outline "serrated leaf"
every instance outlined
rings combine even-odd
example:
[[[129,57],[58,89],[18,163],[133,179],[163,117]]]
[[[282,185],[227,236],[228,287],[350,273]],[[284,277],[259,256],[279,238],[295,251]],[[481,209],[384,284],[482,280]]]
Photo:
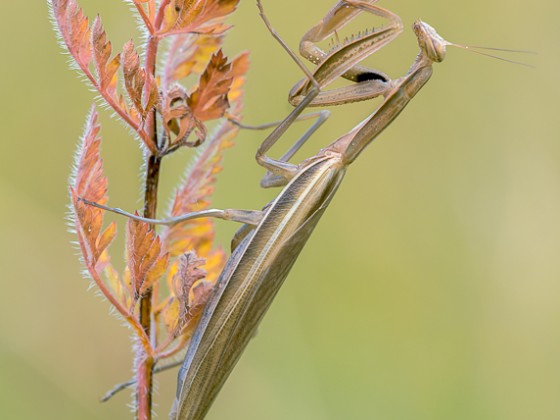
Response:
[[[111,44],[108,40],[99,17],[96,18],[92,29],[90,29],[88,20],[84,15],[75,0],[51,0],[53,14],[60,34],[66,47],[78,66],[91,84],[101,95],[105,102],[116,111],[119,116],[137,132],[150,150],[154,148],[148,135],[141,129],[139,116],[143,116],[143,112],[138,112],[130,109],[120,94],[117,93],[118,72],[121,56],[118,54],[111,58],[112,48]],[[157,99],[157,88],[155,94],[151,90],[146,101],[150,106],[150,108],[154,106]],[[89,69],[93,57],[96,75]]]
[[[214,184],[216,180],[216,174],[222,170],[221,162],[223,157],[223,151],[233,146],[233,139],[238,130],[234,125],[225,122],[209,138],[205,146],[194,165],[185,172],[183,185],[176,191],[174,200],[171,208],[170,215],[175,216],[207,208],[210,203],[210,198],[214,190]],[[212,246],[214,238],[214,224],[210,218],[201,218],[163,228],[161,235],[165,250],[176,256],[194,249],[205,258]]]
[[[199,280],[193,284],[189,292],[189,296],[188,303],[190,310],[191,317],[198,316],[206,304],[212,290],[213,286],[212,284],[205,280]]]
[[[216,33],[217,26],[214,26],[205,24],[221,19],[230,14],[236,9],[239,0],[216,0],[212,1],[204,0],[173,0],[164,8],[164,19],[160,34],[171,33],[175,34],[191,32],[204,33]]]
[[[164,321],[168,329],[168,334],[174,337],[178,336],[185,325],[189,323],[193,317],[192,309],[191,305],[198,304],[197,296],[200,300],[203,289],[203,285],[197,285],[203,281],[207,273],[200,267],[204,264],[205,260],[198,257],[193,250],[180,256],[177,260],[177,269],[171,281],[171,298],[167,306],[164,311]],[[196,285],[197,293],[192,289]],[[197,314],[201,311],[197,310]],[[211,289],[211,284],[208,289]]]
[[[168,335],[175,337],[179,329],[180,313],[180,304],[178,299],[171,297],[166,305],[163,310],[163,319]]]
[[[96,246],[99,252],[104,252],[110,244],[116,235],[117,228],[116,227],[116,223],[113,221],[98,238]]]
[[[117,271],[112,265],[108,265],[104,270],[104,275],[110,288],[114,295],[124,307],[128,307],[130,305],[129,296],[126,292],[127,290]]]
[[[223,54],[221,50],[211,56],[212,57],[200,79],[198,88],[188,97],[187,103],[193,114],[199,121],[206,121],[222,117],[229,105],[227,96],[232,82],[231,64],[227,63],[227,59]]]
[[[100,127],[96,110],[92,107],[86,123],[84,134],[78,152],[74,172],[72,177],[71,196],[73,208],[73,219],[81,249],[88,266],[94,266],[102,253],[112,241],[116,233],[116,227],[111,225],[101,234],[103,219],[103,210],[87,205],[78,199],[81,197],[104,205],[107,201],[107,180],[103,173],[103,162],[100,156],[99,150],[101,139],[99,135]]]
[[[135,294],[131,276],[130,270],[128,266],[126,266],[123,271],[122,276],[122,282],[129,292],[130,297],[135,295]],[[127,260],[128,262],[128,257]]]
[[[164,100],[161,107],[161,112],[163,121],[163,125],[170,143],[180,142],[189,137],[194,127],[194,121],[191,110],[186,104],[187,94],[184,88],[179,85],[174,85],[164,96]],[[174,140],[172,134],[176,135]]]
[[[217,249],[208,253],[205,259],[205,263],[203,267],[207,274],[205,280],[209,283],[213,285],[215,284],[218,278],[221,273],[226,261],[226,256],[225,252],[221,249]]]
[[[160,257],[161,245],[160,240],[147,223],[130,219],[127,223],[127,236],[126,240],[127,256],[127,265],[129,269],[134,299],[134,303],[142,295],[141,291],[151,269],[158,268],[158,260],[165,257]],[[160,278],[150,280],[153,282]]]
[[[98,15],[94,22],[91,35],[92,37],[91,42],[93,49],[93,54],[100,90],[105,91],[105,90],[113,94],[115,91],[117,83],[117,72],[120,66],[120,53],[111,59],[112,49],[111,43],[106,39],[107,37],[102,25],[101,20]]]
[[[223,41],[223,37],[219,36],[210,36],[194,34],[187,34],[175,36],[168,52],[164,70],[166,85],[186,77],[192,74],[201,74],[205,69],[211,57],[220,47]]]
[[[249,55],[246,51],[237,56],[232,62],[232,67],[231,74],[233,79],[231,85],[228,95],[229,103],[240,103],[243,96],[243,88],[245,84],[246,80],[246,74],[249,68]]]
[[[167,269],[169,261],[169,254],[165,253],[158,258],[146,275],[139,292],[140,296],[144,295],[148,289],[154,286],[162,277],[165,273]]]
[[[140,67],[140,59],[135,50],[132,40],[126,43],[123,48],[123,70],[125,85],[128,95],[137,113],[144,119],[148,113],[155,105],[158,98],[157,85],[155,80],[152,75]]]
[[[51,0],[53,13],[57,23],[59,31],[69,52],[74,58],[80,67],[87,68],[91,60],[92,51],[90,45],[90,31],[88,18],[85,17],[81,9],[77,4],[75,0]]]

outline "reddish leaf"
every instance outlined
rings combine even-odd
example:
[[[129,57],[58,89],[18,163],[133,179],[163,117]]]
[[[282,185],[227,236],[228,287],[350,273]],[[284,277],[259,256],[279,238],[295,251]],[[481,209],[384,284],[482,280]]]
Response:
[[[178,260],[179,260],[178,270],[173,280],[173,294],[186,306],[188,306],[189,300],[189,295],[193,286],[197,281],[202,279],[206,276],[206,272],[201,267],[206,261],[202,258],[197,257],[196,253],[191,251],[191,252],[181,255]]]
[[[162,117],[165,130],[170,144],[181,142],[185,143],[195,126],[195,120],[190,109],[187,105],[187,94],[184,88],[179,85],[175,85],[165,94],[165,98],[161,108]],[[172,132],[175,136],[174,140],[172,137]]]
[[[152,75],[140,67],[140,59],[134,48],[133,41],[128,41],[123,48],[123,70],[126,90],[133,105],[140,116],[144,119],[148,113],[155,105],[158,98],[157,85]]]
[[[163,320],[168,334],[172,339],[176,338],[180,329],[180,324],[181,309],[179,300],[171,296],[166,302],[162,310]]]
[[[95,20],[92,31],[90,30],[88,20],[84,15],[75,0],[51,0],[52,12],[57,24],[59,32],[69,52],[78,66],[93,86],[101,95],[108,105],[114,109],[120,116],[126,122],[137,132],[150,150],[155,149],[149,137],[141,128],[139,117],[144,114],[130,109],[120,94],[116,92],[118,75],[117,71],[120,66],[120,55],[118,54],[111,59],[112,46],[108,41],[99,16]],[[150,88],[146,108],[152,107],[155,103],[157,96]],[[93,57],[96,75],[89,69]]]
[[[183,185],[176,192],[170,215],[175,216],[208,208],[216,179],[216,174],[222,170],[221,164],[224,150],[233,146],[233,139],[239,130],[236,126],[225,121],[211,134],[197,160],[195,164],[185,173]],[[161,234],[164,249],[175,256],[182,254],[194,249],[204,258],[209,258],[214,238],[214,224],[210,218],[202,218],[164,228]],[[242,112],[241,89],[244,83],[248,60],[247,54],[242,54],[234,60],[231,73],[233,77],[233,83],[236,88],[234,106],[234,113],[238,118]],[[215,267],[217,273],[221,272],[221,267],[218,263]],[[210,278],[214,270],[209,268],[208,273]]]
[[[131,303],[129,297],[130,295],[126,293],[128,289],[123,279],[122,279],[112,265],[108,265],[104,270],[104,274],[108,284],[109,285],[114,296],[116,296],[123,307],[129,307]]]
[[[117,83],[117,72],[120,66],[120,54],[118,54],[111,60],[112,47],[110,42],[106,40],[106,35],[99,17],[97,17],[94,22],[93,26],[92,37],[93,54],[98,78],[99,87],[101,91],[106,91],[113,95],[114,95]]]
[[[232,13],[236,8],[239,0],[216,0],[212,1],[204,0],[171,0],[164,10],[164,21],[161,30],[162,33],[185,33],[189,32],[208,33],[215,33],[217,26],[204,25],[219,20]]]
[[[160,239],[156,235],[153,229],[146,223],[129,219],[127,226],[127,238],[126,242],[127,256],[127,263],[130,274],[132,288],[134,296],[133,303],[140,297],[144,291],[160,278],[167,266],[167,254],[160,255],[161,247]],[[144,282],[149,279],[150,284],[144,287]]]
[[[97,239],[96,246],[99,253],[104,252],[110,244],[116,235],[116,225],[113,221],[103,232]]]
[[[88,19],[84,16],[82,11],[77,4],[75,0],[51,0],[52,10],[58,26],[58,29],[69,51],[81,68],[87,68],[91,60],[90,31]]]
[[[246,51],[235,58],[232,62],[232,69],[231,73],[233,80],[227,97],[232,105],[232,112],[236,117],[240,117],[241,110],[242,106],[243,90],[246,80],[246,74],[249,68],[249,54]]]
[[[223,41],[223,37],[213,35],[211,36],[192,34],[187,34],[175,36],[167,54],[162,82],[162,89],[167,90],[167,87],[173,82],[186,77],[192,74],[202,74],[213,53],[215,53],[221,45]]]
[[[214,190],[215,177],[222,169],[221,163],[223,150],[233,146],[233,139],[238,131],[237,127],[229,123],[223,123],[209,138],[195,164],[185,173],[183,186],[176,192],[170,215],[175,216],[208,208],[210,201],[210,197]],[[201,218],[163,228],[161,235],[165,250],[176,256],[194,249],[204,258],[209,253],[214,239],[213,221],[209,218]]]
[[[149,270],[141,287],[139,293],[140,296],[144,295],[148,289],[154,286],[162,277],[165,273],[167,269],[169,261],[169,255],[170,254],[166,253],[158,258],[150,270]]]
[[[220,50],[212,56],[212,57],[200,79],[199,86],[189,97],[187,102],[194,116],[201,121],[206,121],[222,117],[229,106],[227,95],[232,82],[231,64],[227,63],[227,59]]]
[[[222,170],[221,164],[223,151],[233,145],[233,139],[238,131],[238,127],[225,121],[210,137],[196,162],[187,172],[184,177],[184,184],[176,193],[170,214],[174,216],[207,208],[210,203],[210,197],[213,192],[216,174]],[[210,218],[193,220],[173,226],[164,228],[162,235],[163,248],[175,256],[186,253],[193,249],[197,250],[199,255],[206,258],[205,268],[207,273],[205,281],[208,285],[213,285],[222,271],[226,258],[225,254],[222,249],[212,250],[214,238],[214,225]],[[247,70],[248,58],[247,54],[242,54],[234,60],[231,73],[233,77],[234,95],[233,109],[235,116],[239,117],[242,109],[242,87],[245,81],[245,74]],[[165,304],[164,319],[169,330],[179,314],[179,305],[176,298],[170,298]],[[187,337],[192,331],[198,319],[194,314],[182,328],[182,333]],[[171,280],[177,269],[175,262],[168,272]]]
[[[221,273],[226,261],[226,254],[222,249],[218,249],[214,250],[207,255],[205,259],[206,261],[203,267],[207,274],[205,280],[209,283],[213,285],[215,284],[218,278]]]
[[[164,319],[168,330],[168,334],[174,338],[178,336],[182,330],[192,319],[195,314],[199,315],[201,302],[206,300],[213,285],[203,281],[207,273],[200,267],[204,264],[205,260],[197,257],[196,253],[192,251],[180,256],[177,260],[178,266],[172,278],[170,287],[171,295],[169,302],[164,311]],[[196,307],[195,312],[193,312],[193,307]]]
[[[86,123],[85,131],[79,148],[72,180],[71,191],[74,224],[82,251],[87,264],[93,267],[97,262],[101,255],[111,242],[116,234],[116,228],[113,223],[101,234],[103,220],[103,210],[87,205],[77,199],[80,197],[103,204],[107,202],[107,180],[103,173],[103,162],[100,156],[99,149],[101,139],[99,135],[100,127],[96,110],[93,106]]]
[[[153,30],[153,24],[155,16],[156,4],[156,0],[132,0],[145,23],[150,31],[151,33]],[[147,15],[145,9],[143,8],[143,4],[147,4]]]

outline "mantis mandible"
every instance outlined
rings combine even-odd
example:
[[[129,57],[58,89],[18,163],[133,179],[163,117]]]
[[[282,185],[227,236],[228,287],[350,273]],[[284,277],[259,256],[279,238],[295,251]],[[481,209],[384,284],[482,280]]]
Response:
[[[285,186],[276,198],[262,211],[220,210],[212,209],[164,220],[145,219],[120,210],[85,202],[150,223],[171,224],[199,217],[213,217],[245,223],[234,239],[233,252],[217,282],[213,296],[205,308],[187,351],[183,365],[179,372],[173,419],[199,419],[203,418],[242,353],[317,223],[334,195],[344,176],[347,167],[398,115],[431,77],[433,63],[444,60],[447,45],[456,45],[442,39],[432,27],[419,20],[412,25],[421,50],[406,76],[392,80],[381,72],[359,66],[359,62],[388,43],[403,30],[399,17],[373,4],[378,0],[340,0],[323,19],[304,36],[300,48],[303,56],[318,65],[312,74],[271,27],[259,1],[260,14],[270,32],[306,74],[306,78],[298,83],[290,92],[290,102],[297,106],[271,133],[259,147],[256,157],[258,163],[268,170],[261,183],[264,187]],[[315,155],[298,164],[287,162],[320,124],[320,120],[277,161],[265,155],[307,106],[332,105],[372,98],[383,95],[384,101],[370,116]],[[313,44],[329,36],[361,12],[368,12],[390,19],[387,26],[365,33],[338,46],[326,54]],[[322,89],[339,77],[345,77],[356,84],[328,91]]]

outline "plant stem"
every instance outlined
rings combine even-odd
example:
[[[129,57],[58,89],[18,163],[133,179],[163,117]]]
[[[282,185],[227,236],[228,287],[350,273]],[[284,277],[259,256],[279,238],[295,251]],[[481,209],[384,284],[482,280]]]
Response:
[[[156,218],[158,188],[161,159],[158,148],[156,121],[157,112],[154,108],[146,120],[146,130],[151,138],[153,147],[147,161],[146,169],[144,207],[144,217],[151,218]],[[137,420],[151,420],[154,359],[152,355],[139,355],[137,362],[137,389],[136,393],[137,405]],[[155,77],[156,69],[156,61],[159,39],[154,33],[160,27],[163,17],[163,9],[166,4],[165,0],[160,6],[156,20],[146,44],[146,53],[145,70]],[[151,339],[154,349],[157,345],[152,333],[152,290],[150,287],[140,301],[140,322],[145,332]],[[156,155],[153,150],[158,150]]]
[[[146,354],[141,348],[142,353],[138,355],[137,364],[137,416],[138,420],[150,420],[151,416],[154,360],[152,355]],[[158,184],[161,160],[158,156],[150,155],[148,158],[146,175],[144,207],[144,216],[148,218],[156,218]],[[152,289],[148,289],[140,301],[140,322],[146,334],[152,338]],[[157,133],[154,128],[154,139]]]

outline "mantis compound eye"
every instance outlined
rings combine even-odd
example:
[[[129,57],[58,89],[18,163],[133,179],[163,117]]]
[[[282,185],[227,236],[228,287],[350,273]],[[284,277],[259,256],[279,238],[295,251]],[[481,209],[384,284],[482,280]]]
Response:
[[[421,20],[417,20],[413,25],[413,29],[418,39],[418,42],[420,47],[428,57],[428,58],[434,62],[440,62],[444,60],[446,52],[446,47],[449,43],[445,40],[436,32],[434,28]]]

